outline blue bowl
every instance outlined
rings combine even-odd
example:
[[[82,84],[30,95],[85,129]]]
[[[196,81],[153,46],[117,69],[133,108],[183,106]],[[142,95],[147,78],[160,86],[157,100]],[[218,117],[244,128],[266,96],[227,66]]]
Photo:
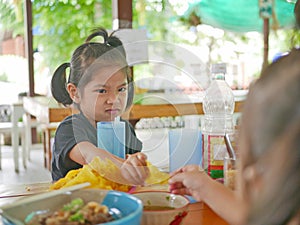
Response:
[[[57,211],[59,209],[65,204],[69,203],[73,198],[81,198],[84,202],[95,201],[108,207],[110,213],[114,218],[115,220],[105,223],[105,225],[139,225],[142,217],[143,207],[141,200],[134,196],[123,192],[102,190],[100,189],[85,189],[81,190],[68,192],[46,198],[39,199],[38,195],[32,196],[14,203],[11,205],[4,206],[2,209],[2,222],[6,225],[18,225],[25,224],[24,221],[28,220],[35,215],[45,213]]]
[[[131,195],[122,192],[110,191],[109,191],[107,195],[105,197],[102,203],[102,204],[107,206],[115,219],[114,221],[106,223],[106,224],[113,225],[121,225],[126,224],[135,225],[139,225],[141,221],[141,219],[143,208],[142,201],[137,198]]]

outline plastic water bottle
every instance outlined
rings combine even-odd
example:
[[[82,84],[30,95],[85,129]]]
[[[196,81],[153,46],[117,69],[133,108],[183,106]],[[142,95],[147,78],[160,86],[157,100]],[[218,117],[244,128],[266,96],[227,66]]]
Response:
[[[125,122],[121,121],[119,117],[118,117],[113,121],[109,122],[109,121],[102,122],[98,122],[97,125],[97,146],[100,148],[104,149],[117,156],[121,158],[125,159],[125,144],[126,146],[125,139]]]
[[[226,67],[226,63],[212,64],[212,79],[210,84],[206,91],[203,101],[203,106],[204,116],[201,123],[202,137],[202,166],[212,178],[216,179],[219,178],[223,178],[223,171],[224,159],[227,155],[227,151],[224,139],[225,133],[230,135],[234,133],[233,113],[235,105],[233,91],[225,81]]]

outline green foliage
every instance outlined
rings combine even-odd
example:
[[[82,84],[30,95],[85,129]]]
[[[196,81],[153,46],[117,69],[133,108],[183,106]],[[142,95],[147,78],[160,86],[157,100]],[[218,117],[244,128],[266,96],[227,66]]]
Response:
[[[13,23],[16,19],[15,13],[14,12],[13,5],[5,3],[7,1],[3,0],[0,0],[0,20],[2,21],[1,23],[3,27],[3,29],[9,29],[11,28]]]
[[[7,81],[8,79],[7,75],[5,73],[1,73],[3,74],[0,74],[0,81]]]
[[[23,20],[17,17],[17,6],[4,0],[0,0],[0,30],[3,30],[0,32],[3,32],[7,30],[12,31],[13,31],[13,35],[15,36],[18,34],[24,34],[24,24]]]
[[[82,44],[92,29],[100,26],[108,29],[112,29],[112,0],[32,0],[34,40],[33,41],[34,49],[39,51],[42,55],[46,64],[50,68],[51,74],[61,63],[70,61],[71,55],[76,47]],[[234,45],[242,44],[247,45],[249,40],[245,35],[233,35],[225,33],[222,42],[206,36],[207,34],[195,31],[195,39],[187,39],[185,34],[196,27],[201,22],[201,18],[197,17],[195,12],[188,18],[178,17],[173,7],[168,0],[133,0],[133,28],[138,29],[143,28],[147,29],[148,40],[165,41],[171,43],[185,43],[195,46],[199,46],[204,43],[211,49],[218,49],[226,42],[230,42]],[[23,8],[24,1],[12,1],[0,0],[0,26],[1,30],[13,30],[15,34],[24,34],[24,20],[20,20],[19,15]],[[280,43],[284,43],[283,49],[290,49],[291,47],[300,45],[300,35],[298,30],[290,30],[286,32],[284,40],[280,40]],[[17,2],[17,4],[11,3]]]
[[[184,39],[176,33],[180,30],[181,26],[182,25],[177,23],[177,16],[168,0],[159,0],[155,1],[147,0],[134,0],[133,3],[133,28],[139,29],[140,28],[146,28],[148,33],[148,37],[150,40],[161,41],[165,41],[179,43]],[[136,5],[141,3],[142,1],[146,9],[137,8]],[[142,25],[140,22],[140,17],[144,17],[144,22]],[[174,16],[176,18],[174,21]]]
[[[47,61],[48,65],[52,71],[63,62],[70,61],[71,56],[76,47],[83,43],[86,37],[90,34],[92,30],[99,26],[106,28],[111,28],[111,5],[109,1],[101,0],[61,0],[57,1],[45,0],[35,0],[33,3],[34,27],[38,29],[38,33],[34,37],[34,48],[39,50]]]
[[[288,44],[289,49],[293,48],[294,47],[300,47],[300,31],[299,29],[295,29],[293,30],[289,30],[285,33],[286,35],[286,40],[289,40],[290,38],[290,42],[286,41],[289,45]]]

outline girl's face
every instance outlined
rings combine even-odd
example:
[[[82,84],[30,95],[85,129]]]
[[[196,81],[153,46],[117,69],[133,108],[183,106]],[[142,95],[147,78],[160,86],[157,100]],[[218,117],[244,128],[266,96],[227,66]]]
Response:
[[[103,121],[111,121],[115,119],[115,117],[120,116],[125,110],[127,101],[128,91],[128,85],[127,81],[126,76],[122,70],[119,70],[109,67],[101,69],[101,71],[94,75],[91,81],[86,84],[83,89],[79,91],[79,103],[81,111],[85,115],[92,125],[96,126],[96,122]]]

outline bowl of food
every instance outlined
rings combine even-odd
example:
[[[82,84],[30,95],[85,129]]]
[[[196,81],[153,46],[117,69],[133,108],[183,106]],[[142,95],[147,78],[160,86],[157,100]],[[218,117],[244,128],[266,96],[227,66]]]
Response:
[[[188,213],[188,208],[189,200],[185,196],[173,194],[165,191],[147,191],[143,192],[140,192],[132,194],[141,200],[143,204],[143,213],[142,218],[141,225],[159,225],[163,224],[168,225],[174,224],[178,225],[181,224],[185,217]]]
[[[100,224],[115,225],[124,225],[126,224],[139,225],[141,221],[143,207],[141,201],[136,197],[126,193],[122,192],[97,189],[81,189],[83,190],[69,191],[55,195],[51,194],[49,195],[43,194],[25,198],[6,206],[2,207],[2,211],[1,214],[5,225],[11,224],[40,225],[56,224],[59,225],[83,225],[87,224],[92,225]]]

